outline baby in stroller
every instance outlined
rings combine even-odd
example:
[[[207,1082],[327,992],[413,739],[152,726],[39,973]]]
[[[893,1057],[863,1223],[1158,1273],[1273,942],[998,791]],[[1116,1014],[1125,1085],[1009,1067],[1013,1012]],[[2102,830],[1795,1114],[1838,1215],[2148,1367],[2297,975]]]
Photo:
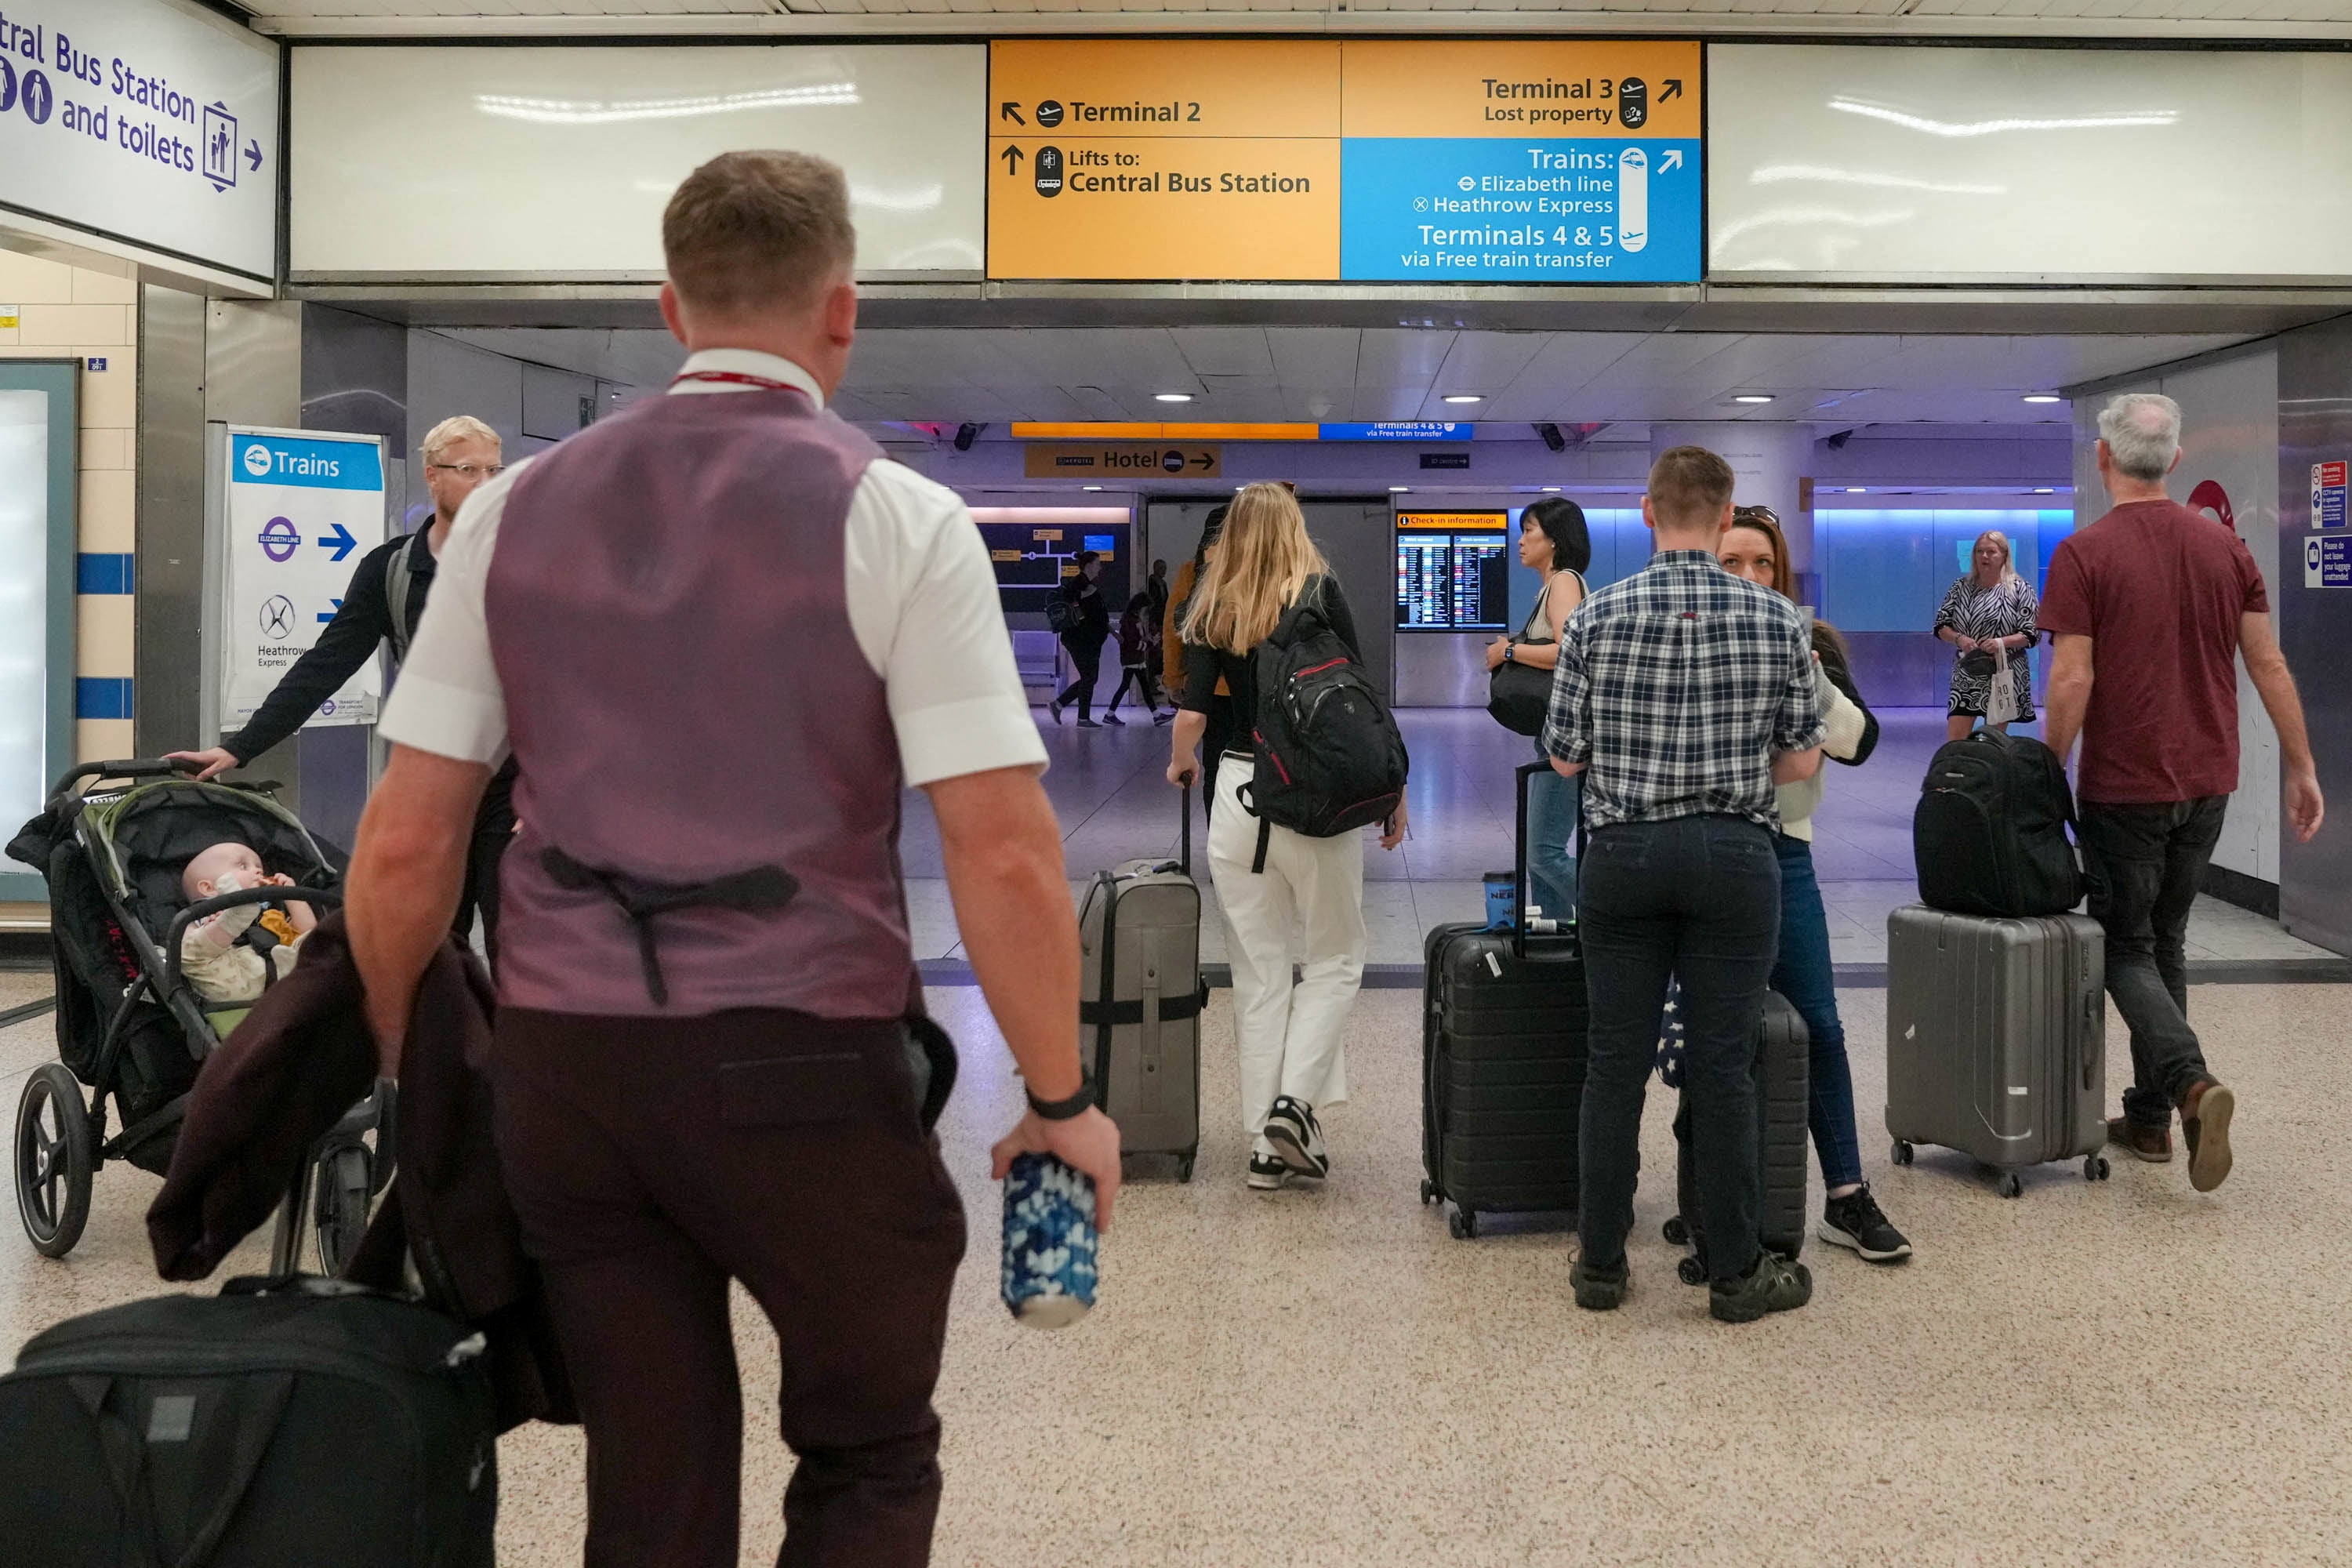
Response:
[[[273,975],[281,977],[293,967],[301,938],[317,926],[317,916],[307,902],[291,901],[284,913],[261,904],[245,904],[201,917],[185,931],[181,943],[182,973],[203,998],[212,1003],[236,1004],[257,1000]],[[290,876],[268,874],[259,855],[247,844],[232,840],[213,844],[189,859],[182,877],[182,889],[191,903],[246,889],[268,885],[296,886]],[[267,943],[243,940],[257,923],[275,940]]]

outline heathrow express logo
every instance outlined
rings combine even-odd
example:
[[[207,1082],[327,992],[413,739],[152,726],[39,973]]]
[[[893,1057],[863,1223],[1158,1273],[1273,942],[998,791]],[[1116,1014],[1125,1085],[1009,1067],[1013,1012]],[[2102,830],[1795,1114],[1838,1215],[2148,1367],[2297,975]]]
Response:
[[[270,472],[272,460],[270,452],[267,447],[257,443],[247,447],[243,459],[243,464],[249,475],[257,478],[265,477]]]

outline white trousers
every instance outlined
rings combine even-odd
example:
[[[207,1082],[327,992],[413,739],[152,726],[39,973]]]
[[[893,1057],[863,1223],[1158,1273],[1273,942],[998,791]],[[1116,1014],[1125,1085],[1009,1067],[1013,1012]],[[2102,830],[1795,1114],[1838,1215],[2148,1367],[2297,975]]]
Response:
[[[1273,826],[1264,872],[1252,872],[1260,822],[1240,804],[1239,792],[1252,773],[1247,763],[1230,757],[1220,765],[1207,844],[1211,870],[1226,924],[1236,1014],[1242,1106],[1245,1130],[1254,1137],[1262,1131],[1276,1098],[1286,1095],[1322,1110],[1348,1100],[1344,1037],[1348,1016],[1360,987],[1369,943],[1363,911],[1363,848],[1360,832],[1318,839]],[[1293,955],[1299,955],[1301,979],[1292,985]]]

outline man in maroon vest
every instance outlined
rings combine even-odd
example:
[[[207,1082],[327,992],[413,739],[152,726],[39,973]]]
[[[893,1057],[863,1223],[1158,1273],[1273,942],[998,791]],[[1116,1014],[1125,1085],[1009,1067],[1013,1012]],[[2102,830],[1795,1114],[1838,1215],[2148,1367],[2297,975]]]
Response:
[[[922,786],[937,812],[949,883],[975,973],[1025,1079],[1033,1109],[995,1151],[998,1176],[1018,1150],[1049,1150],[1097,1180],[1105,1224],[1118,1179],[1117,1131],[1092,1105],[1076,1047],[1077,938],[1055,817],[1036,777],[1045,757],[1013,658],[985,548],[963,505],[822,409],[845,371],[857,313],[846,188],[837,168],[798,153],[725,154],[684,182],[665,214],[665,319],[691,353],[673,388],[507,472],[465,508],[383,727],[396,750],[363,821],[351,874],[350,928],[386,1072],[395,1071],[416,977],[448,928],[475,799],[509,748],[520,764],[519,837],[508,855],[494,1078],[502,1168],[547,1285],[590,1440],[588,1563],[643,1568],[737,1562],[741,1401],[727,1307],[730,1279],[744,1283],[780,1336],[782,1433],[800,1460],[785,1498],[784,1564],[924,1563],[940,1489],[932,1396],[964,1220],[929,1128],[953,1068],[943,1035],[910,1023],[921,1010],[896,853],[902,785]]]

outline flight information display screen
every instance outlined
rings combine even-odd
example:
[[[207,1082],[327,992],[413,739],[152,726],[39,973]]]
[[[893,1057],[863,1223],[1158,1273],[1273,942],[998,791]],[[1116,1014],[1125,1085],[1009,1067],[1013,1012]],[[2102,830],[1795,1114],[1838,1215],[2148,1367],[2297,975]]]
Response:
[[[1502,630],[1507,624],[1511,553],[1506,512],[1402,512],[1397,515],[1397,627],[1405,630]]]

